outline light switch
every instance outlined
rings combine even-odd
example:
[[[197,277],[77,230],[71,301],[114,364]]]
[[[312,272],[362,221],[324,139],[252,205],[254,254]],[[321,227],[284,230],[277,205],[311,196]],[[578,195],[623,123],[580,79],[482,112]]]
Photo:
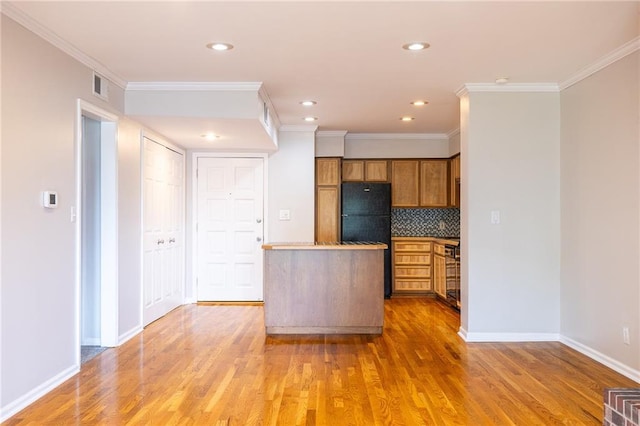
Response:
[[[287,221],[290,220],[290,210],[286,209],[284,210],[280,210],[279,213],[279,220]]]
[[[500,211],[498,210],[493,210],[495,211],[491,211],[491,224],[500,224]]]

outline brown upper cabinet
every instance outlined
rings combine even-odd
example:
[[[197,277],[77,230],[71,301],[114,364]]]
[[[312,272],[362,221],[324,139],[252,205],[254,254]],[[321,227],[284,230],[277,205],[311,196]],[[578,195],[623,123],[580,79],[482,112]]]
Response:
[[[420,169],[420,164],[419,160],[391,160],[391,175],[392,207],[420,207],[419,175]]]
[[[346,182],[351,181],[360,182],[364,181],[371,182],[388,182],[388,160],[343,160],[342,165],[342,180]]]
[[[450,205],[456,207],[460,207],[460,156],[459,154],[450,159]]]
[[[431,160],[420,160],[420,207],[445,207],[449,206],[448,198],[449,192],[449,177],[448,172],[449,160],[445,159],[435,159]]]
[[[316,158],[316,201],[315,224],[315,237],[317,242],[335,242],[340,240],[340,208],[341,158]]]

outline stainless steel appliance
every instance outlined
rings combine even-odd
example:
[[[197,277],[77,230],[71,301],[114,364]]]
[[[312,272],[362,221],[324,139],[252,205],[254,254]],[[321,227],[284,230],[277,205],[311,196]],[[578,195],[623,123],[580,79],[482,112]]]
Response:
[[[453,307],[460,310],[460,253],[459,246],[451,245],[445,245],[446,282],[446,301]]]

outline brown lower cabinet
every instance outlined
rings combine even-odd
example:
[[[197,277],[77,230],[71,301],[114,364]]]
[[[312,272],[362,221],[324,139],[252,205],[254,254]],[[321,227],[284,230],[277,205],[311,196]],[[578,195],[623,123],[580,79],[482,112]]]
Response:
[[[398,296],[405,295],[425,294],[432,293],[432,274],[431,255],[432,241],[418,237],[395,237],[392,242],[393,276],[392,295]]]
[[[433,252],[433,269],[434,275],[433,279],[434,285],[434,290],[437,295],[442,297],[446,299],[446,260],[444,254],[444,245],[436,243],[434,243]]]

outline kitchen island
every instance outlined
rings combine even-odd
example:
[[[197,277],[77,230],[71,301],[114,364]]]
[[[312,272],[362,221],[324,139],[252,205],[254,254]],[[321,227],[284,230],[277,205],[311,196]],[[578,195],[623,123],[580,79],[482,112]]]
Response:
[[[264,296],[265,325],[267,334],[382,334],[384,318],[384,250],[388,245],[379,243],[338,243],[276,243],[263,245],[265,259]]]

